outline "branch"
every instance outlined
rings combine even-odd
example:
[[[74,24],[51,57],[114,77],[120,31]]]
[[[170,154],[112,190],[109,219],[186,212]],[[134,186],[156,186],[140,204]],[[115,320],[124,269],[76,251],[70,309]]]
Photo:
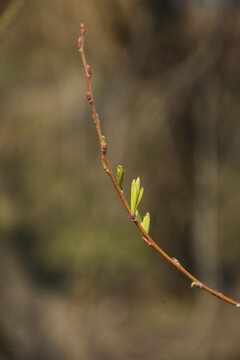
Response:
[[[85,27],[83,23],[80,23],[81,35],[78,39],[77,47],[81,57],[87,81],[88,92],[87,93],[87,99],[90,105],[98,136],[101,148],[102,158],[102,164],[105,171],[108,175],[122,202],[131,219],[140,231],[143,239],[148,246],[152,247],[159,253],[169,262],[190,280],[191,280],[191,288],[195,287],[206,291],[224,301],[235,306],[235,307],[240,308],[240,303],[237,302],[219,292],[212,289],[200,281],[185,269],[176,258],[170,256],[156,244],[154,240],[150,237],[148,233],[150,221],[150,216],[148,212],[142,220],[137,208],[143,193],[143,188],[140,189],[140,179],[138,178],[132,182],[131,195],[131,209],[124,195],[122,188],[123,173],[123,169],[120,165],[117,170],[117,181],[115,178],[111,169],[107,154],[107,143],[105,138],[102,133],[98,114],[97,114],[94,102],[91,81],[92,72],[90,66],[87,64],[84,50],[85,34]]]

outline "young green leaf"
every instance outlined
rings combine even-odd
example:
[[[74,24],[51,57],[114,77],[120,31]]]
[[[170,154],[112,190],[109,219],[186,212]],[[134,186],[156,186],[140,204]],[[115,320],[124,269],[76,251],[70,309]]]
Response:
[[[137,194],[137,189],[136,180],[134,179],[132,180],[131,189],[131,213],[134,214],[136,210]]]
[[[142,198],[144,189],[143,186],[140,190],[140,178],[138,177],[135,181],[135,178],[132,182],[131,191],[131,212],[134,213],[135,213],[138,206]]]
[[[147,212],[143,219],[143,222],[142,220],[141,225],[143,228],[147,233],[149,232],[150,224],[150,216],[149,212]]]
[[[120,164],[117,168],[117,182],[120,189],[122,190],[122,186],[124,175],[124,171],[122,166]]]
[[[136,185],[137,197],[138,199],[140,188],[140,177],[137,177],[136,181]]]
[[[140,190],[138,195],[136,207],[138,207],[139,204],[142,198],[144,190],[143,186]]]

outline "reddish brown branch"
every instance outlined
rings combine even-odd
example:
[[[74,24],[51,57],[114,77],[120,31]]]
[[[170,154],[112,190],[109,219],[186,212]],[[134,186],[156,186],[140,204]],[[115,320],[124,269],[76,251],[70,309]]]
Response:
[[[192,281],[191,287],[196,287],[206,291],[222,300],[231,304],[240,309],[240,303],[237,302],[226,296],[221,293],[214,290],[201,282],[184,268],[176,258],[171,257],[164,251],[160,248],[143,228],[140,224],[136,218],[135,214],[132,214],[130,208],[122,190],[121,190],[116,181],[111,169],[107,154],[107,143],[104,136],[103,137],[98,115],[94,103],[92,90],[91,81],[92,72],[90,66],[87,64],[84,50],[85,32],[85,28],[84,24],[80,24],[81,36],[78,40],[78,49],[80,53],[87,80],[87,85],[88,89],[87,96],[88,101],[91,107],[92,114],[95,124],[98,135],[101,148],[102,156],[102,161],[104,169],[109,176],[124,206],[131,218],[138,228],[143,235],[143,239],[146,243],[148,245],[154,248],[158,252],[169,262],[175,267],[183,274]]]

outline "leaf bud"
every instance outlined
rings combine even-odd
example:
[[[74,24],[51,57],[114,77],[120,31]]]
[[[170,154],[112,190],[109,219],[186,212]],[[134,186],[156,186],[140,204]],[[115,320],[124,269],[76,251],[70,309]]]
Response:
[[[136,221],[136,217],[134,213],[132,213],[131,216],[132,221]]]
[[[122,190],[122,187],[124,175],[124,171],[122,165],[119,165],[117,168],[117,183],[120,189]]]
[[[102,136],[101,139],[101,149],[103,153],[106,153],[107,149],[107,143],[104,136]]]
[[[88,76],[91,77],[92,73],[90,65],[86,65]]]
[[[89,102],[92,102],[92,97],[90,92],[87,92],[86,96]]]
[[[80,50],[81,50],[82,44],[82,40],[80,36],[77,41],[77,49]]]

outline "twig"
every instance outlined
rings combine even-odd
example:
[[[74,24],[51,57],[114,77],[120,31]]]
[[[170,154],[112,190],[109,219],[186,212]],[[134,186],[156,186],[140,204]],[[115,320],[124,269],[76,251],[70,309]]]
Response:
[[[184,268],[177,259],[168,255],[165,251],[161,249],[149,235],[141,225],[136,216],[135,213],[132,213],[129,205],[124,195],[122,188],[118,184],[112,172],[108,158],[107,153],[107,143],[105,137],[103,136],[98,115],[94,104],[92,88],[91,81],[92,72],[90,66],[87,64],[85,54],[84,48],[85,34],[85,27],[83,23],[80,23],[81,35],[78,39],[77,47],[82,59],[83,66],[86,74],[88,91],[87,94],[87,99],[91,107],[92,114],[96,127],[101,148],[102,156],[102,161],[103,167],[106,172],[109,176],[125,208],[133,221],[143,235],[143,239],[147,245],[152,247],[158,252],[169,262],[175,267],[191,281],[191,288],[196,287],[200,289],[204,290],[211,294],[228,303],[233,305],[238,308],[240,308],[240,303],[239,303],[217,291],[214,290],[201,282]]]

